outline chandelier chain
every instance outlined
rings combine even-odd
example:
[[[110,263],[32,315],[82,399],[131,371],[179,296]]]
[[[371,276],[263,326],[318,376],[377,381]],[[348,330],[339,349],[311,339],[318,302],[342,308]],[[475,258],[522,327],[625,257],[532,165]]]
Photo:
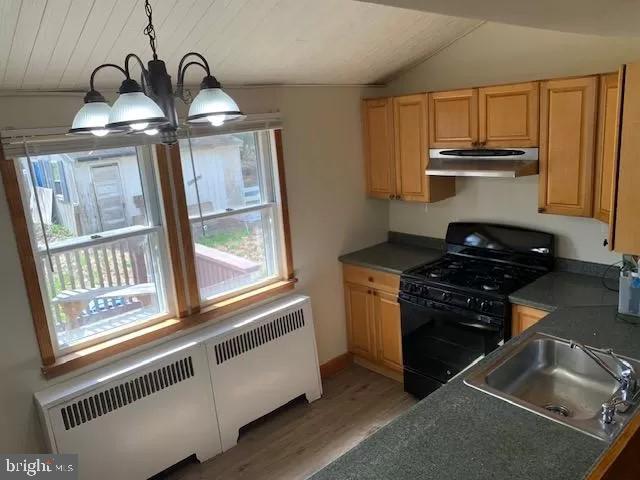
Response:
[[[144,30],[144,34],[149,37],[149,41],[153,54],[153,59],[157,60],[158,57],[156,51],[156,35],[153,23],[152,22],[152,8],[149,0],[145,0],[145,11],[148,18],[148,23]]]

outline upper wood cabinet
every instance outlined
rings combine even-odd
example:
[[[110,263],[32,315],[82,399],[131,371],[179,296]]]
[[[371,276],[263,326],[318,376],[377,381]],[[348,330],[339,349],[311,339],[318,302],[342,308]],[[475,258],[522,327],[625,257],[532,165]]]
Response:
[[[404,201],[435,202],[451,196],[455,194],[455,179],[442,177],[428,177],[425,173],[428,161],[427,116],[427,96],[423,94],[393,97],[394,127],[395,136],[394,141],[396,184],[396,194]]]
[[[541,83],[540,106],[539,197],[539,212],[566,215],[592,217],[593,197],[594,159],[598,84],[598,76],[577,78],[549,80]]]
[[[367,189],[369,196],[380,198],[394,198],[396,194],[395,165],[393,146],[393,107],[391,98],[373,99],[363,101],[362,107],[363,127],[363,145],[366,162]]]
[[[623,84],[623,94],[618,96],[619,101],[622,105],[620,119],[620,134],[619,145],[619,155],[613,155],[617,159],[613,174],[614,182],[613,194],[614,198],[610,231],[609,245],[611,249],[621,253],[640,255],[640,222],[638,218],[638,207],[640,203],[640,189],[637,184],[640,177],[640,137],[638,133],[640,129],[640,63],[627,64],[620,76]]]
[[[478,89],[465,89],[461,90],[428,93],[430,114],[429,141],[431,148],[469,148],[476,145],[478,141]]]
[[[538,145],[539,106],[539,86],[537,81],[518,84],[484,87],[478,89],[479,113],[479,120],[478,124],[479,132],[478,140],[481,146],[492,147],[534,147]]]
[[[600,87],[596,158],[593,217],[603,222],[609,223],[611,213],[614,163],[617,152],[617,144],[619,124],[618,119],[618,85],[621,80],[619,73],[612,73],[600,76]]]
[[[368,194],[372,197],[421,202],[434,202],[455,195],[455,178],[427,177],[425,173],[428,160],[428,129],[427,100],[426,93],[392,98],[363,100],[363,132]]]

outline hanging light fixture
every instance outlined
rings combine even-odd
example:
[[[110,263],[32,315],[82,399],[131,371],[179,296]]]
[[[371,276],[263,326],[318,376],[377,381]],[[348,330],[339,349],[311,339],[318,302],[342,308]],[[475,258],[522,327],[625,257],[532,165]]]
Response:
[[[211,73],[207,60],[199,53],[189,52],[180,60],[178,68],[178,78],[175,94],[164,61],[158,59],[156,48],[156,37],[152,19],[152,10],[149,0],[145,0],[145,9],[148,21],[144,34],[148,36],[153,55],[146,68],[140,58],[134,54],[128,54],[125,59],[124,68],[114,64],[104,64],[95,68],[90,77],[90,89],[84,99],[85,105],[76,113],[69,134],[103,136],[109,133],[138,133],[143,132],[148,135],[160,134],[162,143],[171,144],[177,142],[177,129],[179,124],[174,102],[174,96],[190,104],[187,122],[193,124],[210,124],[215,127],[229,122],[243,119],[244,115],[234,100],[222,90],[222,86]],[[114,68],[121,72],[125,78],[120,87],[118,97],[111,107],[102,95],[93,87],[96,74],[104,68]],[[198,66],[204,70],[206,74],[200,85],[201,90],[192,101],[184,86],[185,73],[191,66]],[[130,60],[135,60],[141,68],[141,80],[140,84],[130,76]]]

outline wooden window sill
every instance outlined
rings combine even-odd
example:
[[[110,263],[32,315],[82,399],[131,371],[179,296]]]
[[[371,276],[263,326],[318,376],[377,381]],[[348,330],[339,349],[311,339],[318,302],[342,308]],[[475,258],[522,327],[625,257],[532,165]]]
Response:
[[[169,319],[127,334],[57,358],[53,364],[42,366],[42,372],[47,379],[62,375],[87,366],[110,357],[154,341],[178,331],[184,330],[202,323],[212,321],[254,304],[284,293],[293,290],[297,279],[281,280],[259,288],[205,307],[200,312],[186,317]]]

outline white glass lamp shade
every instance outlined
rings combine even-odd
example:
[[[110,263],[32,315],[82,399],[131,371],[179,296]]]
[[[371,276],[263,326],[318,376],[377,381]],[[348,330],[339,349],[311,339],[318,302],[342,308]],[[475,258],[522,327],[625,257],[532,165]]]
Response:
[[[227,122],[244,118],[243,114],[234,100],[220,88],[202,88],[190,105],[187,121],[190,123],[204,123],[208,122],[215,126],[219,126]]]
[[[84,104],[82,108],[78,111],[74,118],[71,129],[69,131],[70,134],[83,135],[92,134],[98,136],[104,136],[110,131],[105,127],[109,120],[111,108],[106,102],[91,102]]]
[[[123,129],[142,130],[168,123],[168,121],[162,109],[150,98],[141,92],[121,93],[111,108],[107,128]]]

